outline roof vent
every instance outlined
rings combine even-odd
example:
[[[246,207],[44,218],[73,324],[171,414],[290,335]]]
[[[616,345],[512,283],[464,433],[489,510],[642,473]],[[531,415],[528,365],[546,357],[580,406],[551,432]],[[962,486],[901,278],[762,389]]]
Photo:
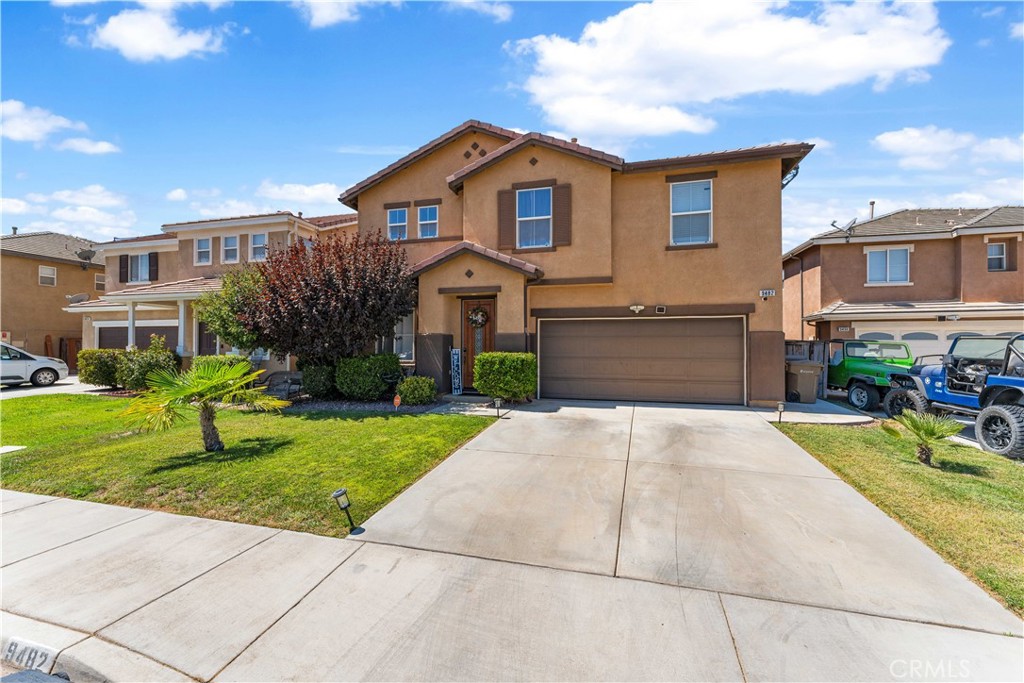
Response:
[[[956,221],[952,219],[946,219],[945,222],[948,225],[952,226],[956,224]]]
[[[961,206],[958,210],[958,216],[963,216],[963,210]]]
[[[86,293],[78,293],[80,294],[69,295],[65,295],[65,297],[69,302],[71,304],[76,304],[84,302],[89,300],[89,295]]]
[[[570,141],[570,142],[574,144],[578,143],[578,138],[574,137],[572,137]]]
[[[921,226],[922,225],[921,221],[920,216],[916,216],[916,221],[915,225],[917,226]]]
[[[18,226],[12,226],[11,229],[12,233],[10,234],[14,235],[17,235],[18,231]]]

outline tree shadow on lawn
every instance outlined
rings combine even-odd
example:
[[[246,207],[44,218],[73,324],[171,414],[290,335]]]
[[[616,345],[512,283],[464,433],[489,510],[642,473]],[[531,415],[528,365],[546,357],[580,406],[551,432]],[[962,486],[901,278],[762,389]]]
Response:
[[[356,422],[361,422],[371,418],[378,418],[387,420],[402,417],[418,417],[427,413],[423,412],[363,411],[323,411],[285,410],[280,414],[284,417],[313,421],[340,420]]]
[[[991,478],[989,468],[981,465],[976,465],[944,459],[936,458],[934,462],[935,466],[942,471],[957,474],[962,474],[987,478]]]
[[[218,452],[209,452],[202,450],[198,450],[165,459],[162,464],[150,470],[148,474],[157,474],[189,467],[205,465],[248,462],[272,455],[280,449],[293,443],[294,439],[287,437],[256,437],[242,439],[235,445],[231,445]]]

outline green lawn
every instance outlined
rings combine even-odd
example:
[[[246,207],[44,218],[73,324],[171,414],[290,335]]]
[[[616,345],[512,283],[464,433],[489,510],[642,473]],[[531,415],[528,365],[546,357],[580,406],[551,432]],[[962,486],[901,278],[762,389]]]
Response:
[[[333,536],[345,535],[348,526],[329,495],[338,487],[348,487],[355,521],[359,524],[489,424],[490,418],[453,415],[296,412],[275,415],[221,410],[216,420],[227,449],[218,453],[204,452],[196,418],[167,432],[140,434],[130,430],[119,415],[128,400],[91,396],[53,395],[4,400],[0,425],[2,444],[29,447],[0,458],[0,477],[4,488],[262,525]]]
[[[913,443],[907,439],[895,443],[876,426],[859,427],[783,424],[781,430],[884,511],[899,521],[947,560],[988,590],[1018,614],[1024,616],[1024,462],[1012,460],[947,441],[935,450],[935,467],[929,468],[917,462]]]

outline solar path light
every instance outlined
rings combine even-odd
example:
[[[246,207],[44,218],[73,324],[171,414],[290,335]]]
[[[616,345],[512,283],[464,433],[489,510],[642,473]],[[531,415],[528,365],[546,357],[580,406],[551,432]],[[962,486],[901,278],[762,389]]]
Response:
[[[354,529],[355,526],[349,511],[350,506],[350,502],[346,488],[340,488],[333,493],[332,496],[340,510],[344,512],[347,518],[350,532]]]

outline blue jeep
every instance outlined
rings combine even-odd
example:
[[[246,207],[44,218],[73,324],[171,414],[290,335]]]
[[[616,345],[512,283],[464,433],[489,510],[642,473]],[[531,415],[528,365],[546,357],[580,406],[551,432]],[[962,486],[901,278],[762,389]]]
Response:
[[[954,340],[948,353],[942,356],[940,364],[914,364],[906,375],[891,376],[890,381],[901,388],[890,391],[885,397],[882,407],[890,418],[906,410],[976,416],[976,436],[981,446],[988,451],[1010,457],[1024,457],[1024,334],[1012,336],[960,336]]]

